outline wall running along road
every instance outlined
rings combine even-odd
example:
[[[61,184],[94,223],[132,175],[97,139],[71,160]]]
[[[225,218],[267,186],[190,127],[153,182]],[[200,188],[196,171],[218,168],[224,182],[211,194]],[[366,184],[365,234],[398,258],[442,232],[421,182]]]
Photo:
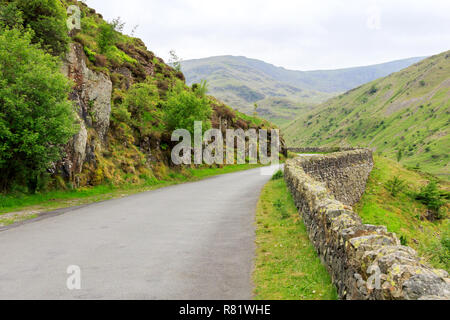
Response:
[[[367,179],[373,167],[373,159],[371,150],[359,150],[335,153],[327,155],[303,156],[286,161],[285,170],[285,179],[306,226],[311,240],[337,287],[340,298],[352,300],[433,299],[450,299],[450,280],[447,271],[433,269],[424,263],[412,248],[400,245],[400,241],[395,234],[387,232],[387,228],[383,226],[365,225],[350,206],[357,202],[364,192]]]

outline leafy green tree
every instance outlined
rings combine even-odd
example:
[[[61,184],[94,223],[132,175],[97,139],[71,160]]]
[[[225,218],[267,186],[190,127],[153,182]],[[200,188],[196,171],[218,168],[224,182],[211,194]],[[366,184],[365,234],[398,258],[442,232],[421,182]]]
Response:
[[[68,30],[66,22],[67,16],[65,9],[59,0],[8,0],[10,1],[3,0],[2,8],[3,16],[3,20],[7,27],[16,27],[19,22],[25,27],[31,28],[34,32],[32,43],[41,43],[46,50],[56,56],[64,54],[67,50],[70,39],[68,35]]]
[[[211,128],[211,123],[210,118],[212,111],[210,104],[206,96],[200,96],[190,90],[186,90],[183,82],[178,81],[175,85],[168,93],[167,100],[165,104],[165,121],[169,130],[182,129],[186,129],[192,134],[194,134],[194,121],[202,121],[203,125],[203,130],[205,131]]]
[[[63,147],[76,131],[75,121],[72,104],[67,98],[71,88],[69,80],[60,71],[59,59],[46,53],[36,44],[32,44],[33,32],[15,29],[7,29],[0,32],[0,174],[0,189],[6,190],[15,181],[27,183],[30,191],[35,191],[39,178],[51,164],[61,158]]]

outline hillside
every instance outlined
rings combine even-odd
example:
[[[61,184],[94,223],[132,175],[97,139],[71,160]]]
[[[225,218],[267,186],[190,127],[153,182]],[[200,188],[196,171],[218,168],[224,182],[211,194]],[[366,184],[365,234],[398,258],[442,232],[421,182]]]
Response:
[[[228,128],[268,128],[273,126],[266,121],[239,113],[208,94],[203,86],[186,86],[184,75],[167,64],[148,49],[142,40],[123,34],[123,23],[118,19],[107,23],[101,15],[81,1],[69,0],[51,0],[32,2],[21,0],[0,0],[0,84],[0,112],[0,168],[2,172],[0,191],[36,192],[59,189],[70,189],[89,186],[151,183],[164,179],[187,169],[171,165],[171,150],[176,143],[170,141],[173,129],[193,127],[193,119],[203,122],[203,128],[220,128],[224,131]],[[80,18],[80,24],[73,23],[73,29],[69,31],[67,24],[70,15],[74,19]],[[20,109],[24,101],[33,106]]]
[[[254,103],[258,104],[257,112],[263,118],[281,123],[291,120],[296,116],[310,110],[314,105],[323,102],[339,93],[405,68],[423,58],[413,58],[365,67],[360,67],[336,70],[310,71],[295,71],[276,66],[257,60],[244,57],[228,56],[220,56],[202,59],[182,61],[182,68],[188,84],[197,83],[204,79],[208,81],[210,92],[229,104],[239,108],[239,110],[252,115],[254,111]]]
[[[438,175],[442,178],[449,180],[449,160],[450,140],[449,136],[450,114],[450,50],[424,60],[399,72],[366,84],[330,100],[285,126],[284,133],[289,146],[347,146],[366,146],[375,149],[393,159],[399,158],[402,164]]]

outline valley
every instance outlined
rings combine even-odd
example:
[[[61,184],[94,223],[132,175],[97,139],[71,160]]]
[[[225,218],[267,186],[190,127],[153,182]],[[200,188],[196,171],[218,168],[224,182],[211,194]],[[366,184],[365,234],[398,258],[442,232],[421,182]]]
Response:
[[[198,83],[202,80],[207,80],[210,93],[242,112],[252,115],[256,114],[279,125],[285,124],[294,118],[311,110],[317,105],[339,94],[365,83],[398,71],[419,61],[424,58],[412,58],[375,65],[335,70],[305,71],[296,71],[274,66],[259,60],[235,56],[220,56],[201,59],[181,61],[182,70],[185,75],[188,84]]]

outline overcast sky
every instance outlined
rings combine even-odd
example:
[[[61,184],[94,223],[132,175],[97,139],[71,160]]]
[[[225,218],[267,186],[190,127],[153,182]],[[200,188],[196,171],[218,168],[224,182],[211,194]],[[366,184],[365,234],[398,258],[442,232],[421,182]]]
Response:
[[[239,55],[262,60],[275,65],[297,70],[331,69],[380,63],[403,58],[436,54],[450,49],[450,0],[221,0],[87,0],[86,3],[97,10],[108,20],[120,16],[127,25],[125,31],[129,34],[133,26],[139,25],[135,36],[142,38],[150,50],[167,61],[169,50],[174,49],[183,60],[222,55]]]

